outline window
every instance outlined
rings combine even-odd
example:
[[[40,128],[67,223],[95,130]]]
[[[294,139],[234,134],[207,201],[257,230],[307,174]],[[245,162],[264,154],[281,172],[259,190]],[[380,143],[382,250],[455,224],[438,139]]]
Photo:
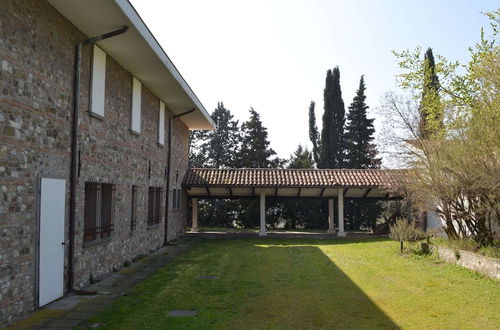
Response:
[[[132,187],[131,204],[131,225],[130,230],[133,231],[135,230],[136,226],[136,222],[137,214],[136,216],[137,208],[136,206],[137,202],[136,203],[137,195],[137,186],[133,185]]]
[[[133,80],[133,87],[132,102],[131,125],[131,130],[136,133],[139,134],[141,130],[141,99],[142,85],[140,81],[134,77]]]
[[[100,117],[104,117],[105,101],[105,85],[106,63],[106,53],[101,50],[98,46],[94,45],[93,49],[92,66],[91,91],[91,95],[90,112]]]
[[[111,236],[113,229],[114,205],[115,185],[100,183],[86,182],[85,185],[84,233],[84,242],[89,242],[94,241]]]
[[[165,105],[161,100],[160,102],[159,113],[159,117],[158,136],[158,143],[163,146],[164,145],[165,137]]]
[[[173,189],[173,199],[172,208],[173,210],[177,210],[181,208],[181,190],[179,189]]]
[[[149,187],[148,200],[148,226],[159,224],[161,220],[161,188],[155,187]]]

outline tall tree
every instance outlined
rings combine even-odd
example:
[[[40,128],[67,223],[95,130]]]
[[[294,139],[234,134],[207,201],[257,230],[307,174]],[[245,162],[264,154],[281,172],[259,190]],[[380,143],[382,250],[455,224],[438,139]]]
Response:
[[[236,155],[239,150],[240,134],[240,129],[238,123],[234,118],[229,109],[225,108],[223,102],[219,102],[210,116],[216,125],[215,129],[211,131],[195,131],[191,132],[190,166],[195,167],[227,168],[235,166]],[[204,226],[215,226],[230,227],[236,219],[236,211],[239,206],[238,201],[213,199],[211,200],[200,201],[199,208],[199,213],[200,223]]]
[[[338,66],[332,70],[328,70],[325,83],[324,96],[324,105],[323,124],[321,136],[321,146],[320,161],[317,168],[341,168],[343,165],[344,143],[343,138],[344,133],[345,113],[344,103],[342,99],[340,83],[340,72]]]
[[[276,153],[273,149],[269,147],[270,143],[268,139],[268,135],[267,128],[263,126],[259,113],[252,108],[250,108],[250,118],[242,126],[242,132],[241,149],[238,155],[237,163],[239,167],[256,168],[278,167],[279,161],[277,158],[271,159],[271,157],[276,155]]]
[[[298,227],[311,228],[320,228],[325,226],[325,222],[322,216],[321,209],[321,201],[317,200],[309,200],[305,199],[293,200],[286,199],[281,202],[282,213],[280,214],[285,221],[285,228],[294,229]],[[289,159],[288,168],[293,169],[309,169],[313,167],[312,153],[306,148],[304,149],[300,144]]]
[[[312,152],[314,161],[317,165],[319,164],[320,150],[320,137],[317,126],[316,122],[315,109],[315,102],[311,101],[309,108],[309,137],[311,142],[313,146],[313,148]]]
[[[306,148],[304,149],[300,143],[296,150],[291,156],[289,160],[289,163],[288,168],[295,169],[308,169],[313,168],[313,166],[312,153]]]
[[[432,49],[429,47],[424,55],[423,70],[423,75],[422,98],[420,106],[420,114],[419,133],[420,137],[425,139],[439,132],[443,127],[444,110],[439,99],[439,80],[437,74],[436,75],[435,61]]]
[[[358,89],[354,98],[348,109],[347,122],[345,130],[345,140],[346,150],[344,166],[347,168],[360,169],[379,168],[381,164],[381,159],[377,157],[377,152],[376,145],[373,143],[375,130],[373,124],[374,119],[367,119],[367,111],[368,107],[366,101],[364,76],[361,76]]]
[[[189,166],[193,168],[199,168],[206,167],[208,157],[205,153],[206,150],[204,150],[203,145],[207,140],[207,132],[200,130],[194,130],[189,132]]]
[[[211,116],[216,125],[216,129],[206,133],[208,141],[202,145],[203,154],[207,154],[207,166],[215,168],[234,167],[236,155],[239,150],[239,145],[240,135],[238,121],[233,119],[234,117],[229,110],[225,108],[223,102],[219,102],[216,109],[212,112]]]
[[[377,157],[377,149],[375,144],[373,143],[375,130],[373,124],[374,119],[367,119],[367,113],[368,107],[366,103],[366,97],[365,93],[366,89],[364,78],[365,77],[361,76],[358,89],[349,108],[345,133],[346,152],[344,165],[348,168],[359,169],[371,169],[380,168],[381,164],[381,159]],[[354,200],[346,200],[346,225],[348,229],[373,228],[382,211],[381,202],[362,199]]]

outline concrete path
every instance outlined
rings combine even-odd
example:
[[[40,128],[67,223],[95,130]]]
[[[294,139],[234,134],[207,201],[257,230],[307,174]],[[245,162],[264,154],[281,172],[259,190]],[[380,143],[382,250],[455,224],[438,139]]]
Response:
[[[54,302],[47,305],[31,314],[21,321],[10,326],[6,329],[66,329],[81,325],[92,327],[99,327],[99,324],[90,324],[85,322],[119,297],[131,290],[135,285],[152,275],[162,267],[171,262],[181,254],[188,250],[198,239],[191,237],[185,237],[175,242],[175,246],[168,246],[160,249],[114,274],[107,277],[101,281],[85,288],[85,292],[98,292],[94,295],[80,295],[70,294]]]
[[[231,239],[241,239],[254,238],[265,239],[270,238],[277,239],[275,238],[284,239],[314,239],[323,240],[338,239],[340,240],[348,238],[369,238],[378,237],[371,234],[359,232],[353,233],[347,233],[346,237],[339,237],[335,234],[331,234],[314,232],[284,231],[286,232],[268,230],[267,236],[259,236],[257,232],[250,232],[218,231],[188,232],[186,233],[186,237],[195,237],[209,239],[216,239],[220,238]]]

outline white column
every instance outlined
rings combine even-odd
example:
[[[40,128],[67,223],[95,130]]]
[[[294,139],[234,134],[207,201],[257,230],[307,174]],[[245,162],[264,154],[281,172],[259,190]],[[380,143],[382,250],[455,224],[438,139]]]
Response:
[[[265,195],[264,193],[260,193],[260,227],[259,236],[265,236],[267,235],[265,223]]]
[[[329,227],[327,232],[330,234],[334,234],[335,233],[334,220],[334,203],[333,199],[329,199],[328,202],[328,219]]]
[[[192,225],[191,232],[198,232],[198,203],[197,198],[192,198]]]
[[[343,189],[339,187],[338,192],[338,213],[339,223],[338,228],[339,230],[337,235],[340,237],[344,237],[347,235],[344,231],[344,202]]]

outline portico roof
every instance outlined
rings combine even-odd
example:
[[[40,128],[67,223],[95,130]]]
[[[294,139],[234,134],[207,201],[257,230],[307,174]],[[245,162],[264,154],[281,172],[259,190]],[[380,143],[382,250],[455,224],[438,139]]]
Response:
[[[187,173],[183,184],[189,196],[220,198],[254,196],[263,193],[269,196],[284,197],[329,197],[338,196],[339,189],[343,189],[344,197],[349,198],[392,198],[402,196],[398,189],[405,176],[405,170],[359,169],[278,169],[260,168],[226,169],[192,168]]]

